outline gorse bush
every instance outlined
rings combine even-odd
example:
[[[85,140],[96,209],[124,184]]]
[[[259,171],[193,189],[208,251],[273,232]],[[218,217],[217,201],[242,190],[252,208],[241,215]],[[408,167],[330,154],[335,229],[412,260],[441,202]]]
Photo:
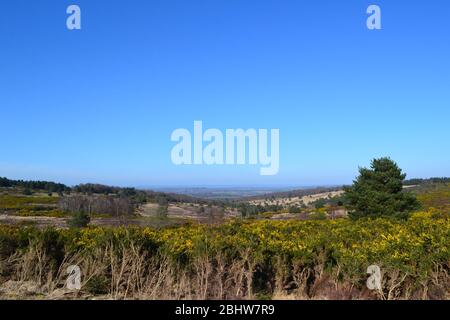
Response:
[[[159,229],[131,227],[111,228],[92,227],[83,229],[50,229],[40,230],[30,227],[0,227],[0,255],[2,263],[5,267],[1,276],[6,279],[17,278],[55,284],[47,290],[54,289],[60,282],[61,272],[67,264],[77,264],[83,269],[85,290],[95,293],[105,293],[115,298],[177,299],[188,298],[196,299],[219,298],[252,298],[263,296],[293,295],[298,298],[326,297],[343,298],[330,293],[351,294],[352,298],[376,297],[381,298],[445,298],[450,288],[450,219],[441,217],[426,212],[414,214],[407,222],[382,218],[353,221],[345,219],[309,221],[234,221],[218,226],[208,226],[195,224],[173,228]],[[383,292],[369,293],[365,286],[367,267],[372,264],[380,265],[383,275]],[[25,259],[36,261],[25,273],[24,263],[10,264]],[[319,287],[325,283],[329,285],[326,289]]]

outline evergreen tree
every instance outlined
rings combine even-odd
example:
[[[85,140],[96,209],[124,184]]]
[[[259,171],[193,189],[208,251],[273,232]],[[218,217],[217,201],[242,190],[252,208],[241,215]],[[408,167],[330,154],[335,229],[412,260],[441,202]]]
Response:
[[[372,160],[370,169],[364,168],[359,169],[360,174],[354,182],[352,186],[345,188],[345,197],[348,202],[347,206],[350,210],[349,214],[351,218],[356,219],[364,217],[378,217],[385,216],[403,218],[407,218],[410,212],[418,208],[419,204],[414,195],[403,191],[403,182],[406,176],[393,160],[387,157]]]

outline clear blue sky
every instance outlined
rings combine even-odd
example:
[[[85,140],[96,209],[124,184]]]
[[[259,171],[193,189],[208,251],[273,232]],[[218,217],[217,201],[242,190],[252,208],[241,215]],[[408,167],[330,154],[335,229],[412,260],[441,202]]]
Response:
[[[412,177],[450,176],[450,1],[389,1],[335,0],[331,1],[227,0],[148,0],[144,1],[94,0],[4,0],[0,6],[0,118],[1,122],[0,175],[12,178],[56,180],[66,183],[96,182],[120,185],[303,185],[348,183],[356,176],[358,166],[367,166],[373,157],[390,156]],[[259,166],[228,167],[220,166],[174,166],[170,159],[170,133],[177,128],[192,128],[194,120],[202,120],[206,128],[280,128],[280,173],[272,177],[259,176]],[[366,27],[366,8],[373,3],[381,6],[383,30],[370,32]],[[82,31],[66,30],[66,7],[77,3],[82,9]]]

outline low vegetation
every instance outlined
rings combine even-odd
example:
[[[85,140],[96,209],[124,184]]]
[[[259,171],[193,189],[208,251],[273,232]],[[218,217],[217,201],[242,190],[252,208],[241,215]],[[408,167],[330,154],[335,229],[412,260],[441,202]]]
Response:
[[[30,227],[0,226],[0,278],[15,281],[31,281],[39,286],[41,294],[48,295],[64,285],[64,270],[71,264],[78,264],[83,272],[83,295],[101,294],[115,298],[159,299],[268,298],[309,298],[412,299],[449,298],[450,282],[449,274],[450,262],[450,218],[433,217],[431,213],[423,212],[414,215],[407,221],[380,218],[373,220],[362,219],[355,222],[347,219],[315,221],[260,221],[236,220],[214,227],[196,224],[181,227],[160,229],[144,228],[120,228],[50,229],[40,230]],[[370,264],[379,264],[383,273],[383,291],[370,293],[365,287],[366,269]]]
[[[69,188],[64,186],[55,195],[50,192],[58,184],[0,179],[0,212],[9,219],[10,215],[60,217],[66,219],[46,219],[42,226],[36,220],[20,218],[15,225],[0,225],[0,298],[59,298],[168,299],[450,299],[450,184],[447,178],[419,179],[404,181],[405,176],[391,159],[382,158],[373,160],[371,168],[363,168],[352,186],[345,187],[345,193],[340,189],[318,189],[321,194],[311,194],[307,191],[291,194],[309,201],[280,202],[275,198],[220,201],[203,200],[181,195],[89,184]],[[76,264],[82,269],[82,290],[76,294],[64,290],[67,266]],[[366,287],[367,267],[374,264],[380,266],[382,273],[382,290],[372,292]],[[32,290],[17,290],[13,288],[32,283]]]
[[[444,214],[450,214],[450,183],[429,185],[425,190],[421,189],[415,191],[417,194],[417,198],[421,204],[422,208],[426,210],[430,210],[433,209]]]
[[[63,217],[65,216],[64,212],[58,209],[58,197],[43,196],[32,196],[14,195],[4,194],[0,196],[0,213],[6,213],[8,214],[26,217],[39,217],[43,216],[54,217]]]

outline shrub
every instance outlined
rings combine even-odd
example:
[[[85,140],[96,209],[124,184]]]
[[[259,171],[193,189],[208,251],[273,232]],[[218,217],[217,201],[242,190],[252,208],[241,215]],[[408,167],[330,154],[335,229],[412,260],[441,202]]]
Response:
[[[301,213],[301,208],[297,206],[290,206],[289,209],[289,213]]]
[[[328,216],[327,215],[325,212],[319,211],[320,212],[315,212],[310,214],[309,217],[312,220],[323,220],[327,219]]]
[[[85,212],[81,211],[73,214],[71,218],[67,221],[68,226],[72,228],[83,228],[87,226],[90,222],[90,215]]]
[[[83,289],[93,294],[107,294],[111,285],[110,280],[104,275],[97,275],[99,276],[94,276],[89,279]]]

